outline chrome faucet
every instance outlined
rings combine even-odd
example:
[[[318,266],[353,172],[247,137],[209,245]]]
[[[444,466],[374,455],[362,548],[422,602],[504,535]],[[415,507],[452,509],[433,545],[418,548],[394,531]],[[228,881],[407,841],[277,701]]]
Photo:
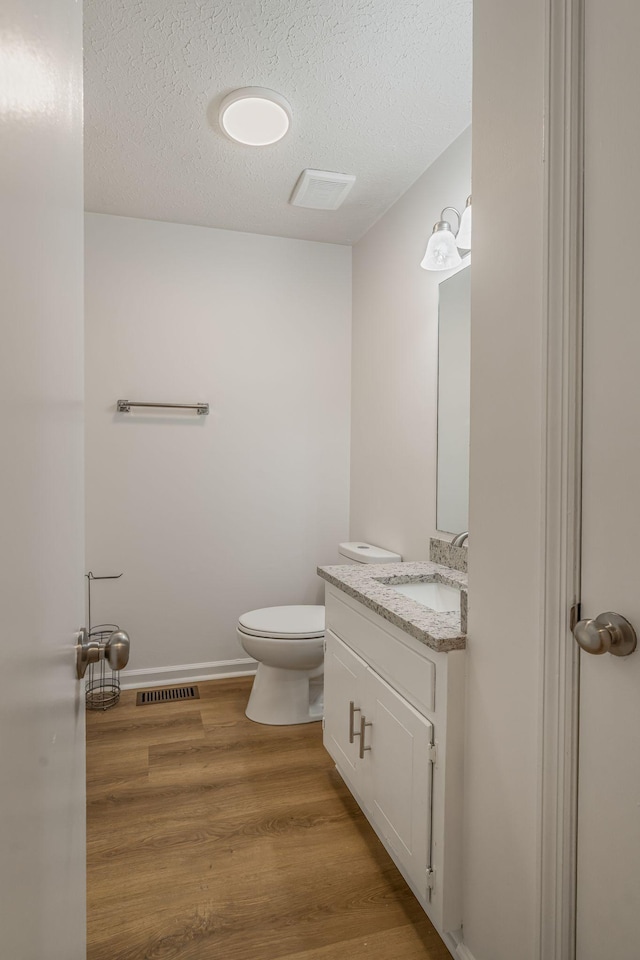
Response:
[[[463,532],[457,535],[452,539],[451,544],[453,546],[459,547],[463,545],[468,538],[469,535],[467,530],[467,532]]]

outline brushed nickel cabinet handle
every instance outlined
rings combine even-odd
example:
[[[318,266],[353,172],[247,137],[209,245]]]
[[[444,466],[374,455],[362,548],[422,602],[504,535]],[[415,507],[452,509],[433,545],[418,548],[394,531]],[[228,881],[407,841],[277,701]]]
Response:
[[[365,751],[371,751],[371,746],[365,746],[365,733],[366,727],[372,727],[372,722],[366,721],[365,715],[361,714],[360,728],[359,737],[360,735],[359,754],[359,758],[363,760]]]
[[[360,708],[356,708],[354,701],[350,701],[349,708],[349,743],[353,744],[355,736],[360,736],[360,733],[355,732],[355,713],[360,712]]]

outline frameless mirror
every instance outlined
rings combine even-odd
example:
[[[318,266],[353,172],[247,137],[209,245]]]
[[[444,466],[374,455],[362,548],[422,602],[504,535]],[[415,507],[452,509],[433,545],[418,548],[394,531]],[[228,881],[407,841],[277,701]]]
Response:
[[[439,283],[438,343],[438,384],[437,527],[441,532],[458,533],[468,530],[470,386],[470,267],[468,266]]]

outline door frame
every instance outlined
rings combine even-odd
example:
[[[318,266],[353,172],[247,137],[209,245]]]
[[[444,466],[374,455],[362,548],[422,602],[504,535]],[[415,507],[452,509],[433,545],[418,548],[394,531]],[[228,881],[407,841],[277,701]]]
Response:
[[[545,162],[546,211],[544,232],[545,292],[543,387],[544,435],[542,584],[542,623],[539,830],[539,955],[542,960],[575,960],[579,681],[579,650],[571,634],[571,610],[580,600],[581,527],[583,280],[584,276],[583,235],[584,203],[584,0],[547,0],[547,40]]]

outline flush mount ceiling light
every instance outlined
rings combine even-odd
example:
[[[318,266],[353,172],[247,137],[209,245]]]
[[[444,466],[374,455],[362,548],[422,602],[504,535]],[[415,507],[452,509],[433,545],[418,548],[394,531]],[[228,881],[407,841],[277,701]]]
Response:
[[[457,209],[449,206],[444,208],[441,213],[441,219],[434,225],[431,237],[429,239],[424,257],[420,265],[425,270],[447,270],[459,266],[462,262],[459,250],[467,252],[471,250],[471,196],[469,196],[462,217]],[[446,210],[452,210],[458,219],[458,229],[455,235],[453,231],[450,222],[444,218]]]
[[[223,132],[232,140],[249,146],[262,146],[272,144],[283,138],[289,129],[291,118],[291,109],[287,100],[277,92],[262,87],[246,87],[234,91],[226,96],[220,105],[219,120]]]

